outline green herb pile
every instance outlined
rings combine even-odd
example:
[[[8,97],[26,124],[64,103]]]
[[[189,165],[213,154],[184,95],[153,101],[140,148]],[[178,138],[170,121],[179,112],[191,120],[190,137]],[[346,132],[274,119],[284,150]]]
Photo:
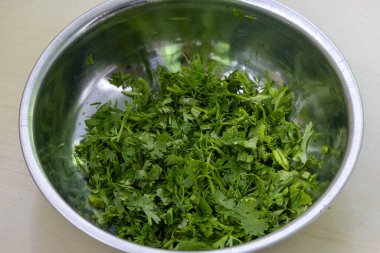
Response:
[[[316,173],[322,162],[307,153],[308,143],[313,134],[312,123],[307,124],[304,129],[289,120],[294,96],[285,85],[278,85],[267,76],[251,78],[244,72],[235,71],[228,75],[219,74],[212,64],[206,65],[196,56],[180,71],[172,74],[161,67],[157,70],[160,86],[158,90],[151,89],[143,78],[134,78],[129,74],[121,72],[114,73],[109,82],[124,89],[123,94],[133,99],[133,103],[125,102],[125,109],[119,109],[110,102],[100,106],[95,114],[86,121],[87,133],[76,147],[74,157],[90,188],[89,201],[94,209],[92,218],[96,224],[130,241],[154,247],[181,250],[194,250],[223,248],[247,242],[276,230],[288,223],[301,214],[311,205],[317,186]]]

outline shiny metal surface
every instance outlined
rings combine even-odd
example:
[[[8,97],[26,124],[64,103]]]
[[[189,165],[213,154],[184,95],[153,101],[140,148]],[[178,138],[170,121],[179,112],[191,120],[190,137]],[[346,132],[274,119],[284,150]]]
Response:
[[[327,143],[342,151],[341,156],[327,158],[320,178],[327,187],[318,200],[306,213],[285,227],[267,236],[236,247],[212,251],[220,253],[233,252],[251,252],[265,248],[295,233],[320,215],[340,191],[352,172],[360,149],[363,133],[363,115],[360,97],[354,78],[346,62],[336,48],[320,31],[301,16],[279,3],[268,0],[251,0],[229,1],[220,0],[174,1],[127,1],[111,0],[86,13],[71,24],[49,45],[35,66],[28,80],[21,103],[20,120],[20,136],[25,159],[35,182],[52,205],[73,224],[91,236],[111,246],[127,252],[165,253],[170,251],[149,248],[117,238],[88,222],[90,207],[84,200],[87,193],[85,181],[77,174],[72,158],[72,149],[84,132],[84,122],[96,109],[91,103],[121,99],[120,91],[109,84],[107,79],[114,70],[123,69],[148,78],[155,85],[154,69],[159,63],[173,70],[177,69],[186,56],[198,53],[205,58],[211,58],[224,64],[226,72],[236,68],[245,70],[254,75],[268,72],[273,79],[286,84],[297,94],[298,99],[295,104],[293,119],[302,125],[312,120],[321,135],[320,141],[313,144],[312,151]],[[257,15],[257,21],[236,18],[232,13],[233,8],[241,9],[246,15]],[[87,66],[84,62],[90,54],[96,63]]]

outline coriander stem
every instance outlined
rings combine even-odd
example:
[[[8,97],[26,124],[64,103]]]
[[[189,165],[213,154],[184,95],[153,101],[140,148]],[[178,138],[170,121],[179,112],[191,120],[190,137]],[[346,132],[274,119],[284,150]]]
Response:
[[[123,117],[121,126],[119,130],[119,132],[117,136],[117,142],[119,142],[122,134],[123,132],[124,126],[125,128],[125,123],[126,119],[129,114],[129,110],[128,112],[127,110]]]

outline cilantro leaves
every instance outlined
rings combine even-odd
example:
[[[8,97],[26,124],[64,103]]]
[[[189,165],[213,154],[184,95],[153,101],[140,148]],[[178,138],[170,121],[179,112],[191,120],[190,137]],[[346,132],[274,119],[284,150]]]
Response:
[[[318,186],[315,174],[322,162],[307,153],[308,142],[313,138],[314,131],[311,122],[304,129],[289,120],[294,96],[286,86],[277,86],[268,76],[264,78],[256,77],[252,80],[246,73],[236,71],[226,76],[218,74],[213,64],[205,65],[195,56],[180,72],[172,73],[160,67],[157,72],[161,89],[153,91],[145,80],[120,71],[111,75],[110,83],[126,90],[122,93],[133,99],[133,103],[127,103],[124,111],[109,103],[101,105],[93,116],[86,121],[87,133],[75,148],[74,157],[81,172],[87,180],[90,191],[88,201],[95,209],[92,218],[95,223],[122,238],[153,247],[181,250],[196,250],[228,247],[246,242],[279,229],[304,212],[313,202],[312,196]]]

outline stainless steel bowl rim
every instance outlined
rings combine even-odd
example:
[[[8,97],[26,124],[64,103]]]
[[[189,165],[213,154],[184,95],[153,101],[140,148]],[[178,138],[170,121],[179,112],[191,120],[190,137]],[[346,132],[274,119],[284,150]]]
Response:
[[[298,13],[275,1],[269,0],[238,0],[243,4],[257,8],[287,23],[307,36],[325,55],[333,66],[342,82],[342,87],[346,99],[349,115],[349,136],[347,150],[340,169],[330,186],[317,202],[312,205],[307,212],[283,228],[266,236],[247,243],[229,248],[208,251],[206,252],[231,253],[247,253],[263,249],[276,243],[294,234],[311,222],[324,212],[346,183],[353,170],[360,151],[363,135],[363,116],[362,105],[358,88],[353,75],[347,63],[341,54],[331,41],[315,26]],[[41,79],[47,72],[50,66],[63,50],[82,34],[95,24],[119,10],[150,2],[158,2],[162,0],[140,0],[134,1],[110,0],[98,6],[81,16],[72,23],[53,40],[43,53],[34,67],[28,79],[23,95],[21,103],[19,123],[21,146],[27,165],[34,180],[43,194],[54,207],[68,220],[82,231],[102,242],[120,250],[132,253],[168,253],[170,250],[156,249],[136,244],[116,237],[98,228],[80,216],[65,202],[55,190],[42,170],[37,158],[37,154],[33,148],[32,119],[34,102],[41,83]],[[198,251],[186,251],[189,253]]]

